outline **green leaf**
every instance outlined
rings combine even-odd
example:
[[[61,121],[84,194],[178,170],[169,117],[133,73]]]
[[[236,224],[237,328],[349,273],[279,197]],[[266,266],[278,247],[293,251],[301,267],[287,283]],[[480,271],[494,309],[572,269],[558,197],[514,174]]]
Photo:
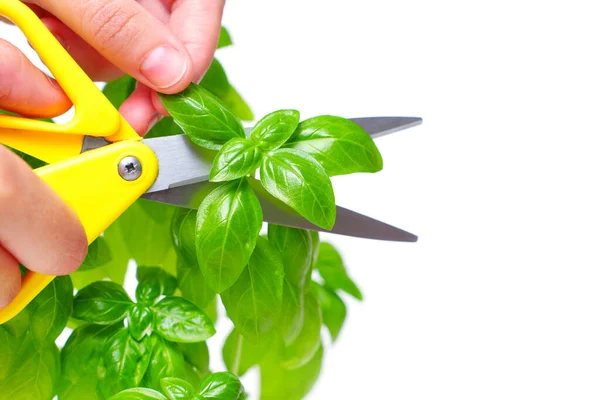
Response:
[[[251,139],[259,144],[261,148],[267,151],[274,150],[283,145],[291,136],[299,125],[300,113],[296,110],[290,110],[281,110],[275,111],[265,116],[255,125],[250,134]]]
[[[285,146],[303,151],[313,156],[325,169],[330,176],[349,174],[359,172],[376,172],[381,170],[383,166],[382,157],[372,138],[357,124],[344,118],[325,115],[308,119],[300,123],[297,130]]]
[[[192,303],[180,297],[166,297],[152,308],[156,316],[156,320],[155,331],[168,340],[183,343],[204,341],[214,335],[216,331],[210,319],[205,312]]]
[[[53,345],[55,340],[65,328],[73,307],[73,288],[71,280],[68,276],[57,277],[33,300],[32,305],[33,311],[30,322],[30,331],[33,339],[37,346]]]
[[[163,295],[169,296],[174,294],[177,287],[177,281],[175,277],[171,275],[161,268],[157,267],[152,267],[138,266],[136,274],[137,275],[138,285],[136,289],[136,299],[140,302],[146,305],[153,305],[157,298]]]
[[[102,266],[106,264],[112,260],[111,252],[107,242],[103,237],[99,237],[91,243],[88,248],[88,252],[85,259],[82,264],[78,270],[83,271],[94,269]]]
[[[268,340],[262,343],[258,347],[245,340],[234,328],[224,343],[222,352],[223,360],[228,370],[235,375],[240,377],[246,374],[247,371],[254,366],[259,364],[270,348],[272,340]]]
[[[161,387],[161,379],[167,377],[185,377],[185,363],[183,355],[179,348],[173,343],[171,343],[157,336],[153,336],[152,339],[154,341],[152,354],[149,365],[144,378],[148,386],[159,391]]]
[[[342,259],[339,253],[331,244],[323,242],[320,245],[319,253],[316,267],[319,273],[325,282],[325,286],[330,288],[333,290],[341,290],[349,294],[359,300],[363,299],[361,291],[348,275]]]
[[[177,274],[178,284],[184,298],[190,301],[200,308],[204,310],[207,308],[211,301],[215,299],[216,293],[209,285],[201,270],[197,265],[197,261],[194,260],[196,267],[188,267],[188,264],[184,260],[178,260]]]
[[[273,351],[268,354],[261,364],[261,400],[302,400],[306,394],[308,394],[318,379],[321,370],[323,357],[323,347],[321,346],[310,361],[300,368],[290,370],[280,367],[282,346],[273,346]]]
[[[151,344],[151,339],[147,337],[138,342],[130,335],[128,329],[122,329],[109,339],[105,345],[104,352],[104,360],[106,367],[106,374],[101,380],[100,384],[104,395],[108,397],[126,389],[138,386],[147,370],[152,352]]]
[[[284,368],[291,369],[299,368],[309,362],[317,351],[320,345],[320,334],[321,326],[323,321],[320,306],[314,294],[309,292],[306,295],[304,302],[305,307],[304,312],[304,319],[301,331],[295,340],[289,345],[284,348],[282,365]]]
[[[135,340],[140,341],[146,336],[148,336],[152,333],[152,329],[154,321],[154,314],[149,308],[141,305],[136,304],[128,311],[128,328],[131,335]]]
[[[179,255],[182,255],[187,265],[179,263],[177,263],[191,268],[193,267],[197,267],[197,259],[195,243],[196,230],[197,210],[180,208],[176,211],[172,220],[171,231],[171,235],[172,241]]]
[[[144,139],[148,139],[152,138],[170,136],[176,135],[184,133],[172,117],[164,117],[152,127],[144,137]]]
[[[245,178],[235,181],[226,183],[219,186],[207,196],[200,206],[197,218],[196,248],[199,265],[210,286],[218,293],[223,291],[234,284],[244,269],[254,249],[263,221],[262,210],[259,201]]]
[[[15,349],[17,349],[20,343],[21,339],[12,335],[7,329],[0,325],[0,360],[3,360],[0,364],[0,383],[4,380],[9,372],[16,356],[17,355]]]
[[[123,288],[116,283],[103,281],[90,284],[78,292],[74,299],[73,306],[73,317],[78,319],[97,324],[108,325],[121,321],[126,315],[133,303]]]
[[[331,334],[332,342],[336,341],[343,326],[346,316],[346,306],[342,299],[332,290],[324,287],[315,282],[312,282],[311,289],[318,299],[322,312],[323,322]]]
[[[179,343],[178,346],[182,352],[185,359],[188,363],[195,367],[198,373],[203,376],[209,372],[209,354],[208,347],[206,342],[197,342],[195,343]]]
[[[57,391],[60,400],[79,400],[83,398],[93,400],[104,400],[104,396],[97,394],[98,379],[98,371],[104,368],[104,347],[106,343],[122,326],[116,325],[103,326],[99,325],[82,325],[73,331],[61,352],[61,363],[62,369]]]
[[[184,400],[191,399],[195,392],[193,386],[184,380],[176,378],[167,377],[160,380],[160,384],[163,391],[167,396],[171,400]]]
[[[314,224],[325,229],[331,229],[335,223],[336,215],[336,208],[333,188],[330,180],[322,166],[309,155],[298,150],[292,149],[279,149],[265,157],[260,170],[261,183],[269,193],[286,204]]]
[[[225,27],[221,27],[218,41],[218,45],[217,48],[221,48],[226,47],[232,45],[232,40],[230,35],[228,31]]]
[[[58,378],[59,368],[59,356],[57,347],[53,344],[39,347],[31,335],[27,335],[21,342],[17,349],[13,349],[16,353],[4,379],[0,379],[0,394],[4,399],[19,400],[49,400],[54,394],[54,384]],[[2,360],[3,364],[7,360]]]
[[[219,372],[208,375],[201,381],[199,395],[206,400],[236,400],[241,399],[245,392],[243,385],[236,376],[228,372]]]
[[[186,90],[174,95],[159,94],[164,105],[176,122],[193,142],[200,146],[213,150],[219,150],[224,143],[235,137],[245,137],[245,131],[238,117],[226,108],[218,98],[198,85],[192,83]]]
[[[294,284],[286,277],[284,280],[282,302],[282,309],[278,330],[285,343],[289,345],[296,339],[301,332],[304,320],[304,291]]]
[[[230,83],[223,67],[219,61],[214,57],[210,66],[200,83],[201,86],[219,98],[228,109],[241,119],[249,121],[255,119],[249,107],[236,90]]]
[[[260,165],[262,160],[263,154],[256,143],[244,138],[234,138],[227,142],[221,149],[215,158],[210,174],[210,181],[215,182],[229,181],[241,178],[254,172]]]
[[[162,394],[154,390],[145,388],[132,388],[120,392],[112,396],[109,400],[169,400]]]
[[[284,272],[280,254],[268,240],[263,237],[259,237],[254,251],[250,259],[247,267],[234,285],[222,293],[221,297],[228,315],[238,331],[242,335],[250,342],[257,345],[266,340],[276,327],[281,309],[283,280]]]
[[[115,108],[119,109],[124,102],[133,92],[136,86],[136,82],[134,78],[128,75],[122,77],[113,81],[109,82],[104,86],[103,91],[104,94],[113,105]]]
[[[304,289],[310,276],[312,259],[314,248],[312,235],[310,231],[306,230],[271,224],[268,225],[268,237],[270,242],[278,249],[281,254],[284,265],[286,278],[294,285]]]

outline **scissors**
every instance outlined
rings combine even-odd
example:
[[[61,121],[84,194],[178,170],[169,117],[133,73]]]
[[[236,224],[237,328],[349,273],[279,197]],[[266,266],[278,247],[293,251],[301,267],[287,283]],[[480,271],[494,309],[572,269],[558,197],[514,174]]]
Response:
[[[212,161],[206,151],[191,143],[185,135],[167,136],[143,140],[133,129],[30,9],[18,0],[0,0],[0,15],[8,18],[20,28],[72,102],[75,108],[74,118],[66,124],[57,124],[14,116],[0,115],[0,143],[49,163],[34,171],[75,210],[86,232],[88,243],[93,241],[139,198],[190,208],[197,209],[213,183],[208,182]],[[338,206],[335,226],[328,232],[356,237],[414,243],[418,238],[411,233]],[[266,222],[306,229],[323,231],[266,192],[258,181],[250,179],[260,201]],[[54,277],[29,271],[23,278],[20,292],[10,305],[0,311],[0,325],[14,317],[48,285]],[[419,125],[423,119],[416,117],[368,117],[352,119],[374,138]]]

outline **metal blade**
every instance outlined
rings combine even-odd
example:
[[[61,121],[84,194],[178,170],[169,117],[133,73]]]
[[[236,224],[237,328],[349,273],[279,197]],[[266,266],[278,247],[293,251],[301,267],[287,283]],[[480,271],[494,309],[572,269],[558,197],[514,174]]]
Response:
[[[349,119],[360,126],[373,138],[380,137],[416,126],[422,124],[422,118],[418,117],[395,117],[372,117],[350,118]],[[252,129],[252,127],[248,127],[245,132],[249,133]]]
[[[153,150],[159,160],[159,176],[148,192],[162,191],[171,188],[201,182],[208,180],[212,162],[216,152],[204,149],[192,143],[188,137],[183,134],[142,140],[143,142]],[[423,119],[414,117],[367,117],[350,119],[358,124],[373,137],[378,137],[409,128],[420,124]],[[84,150],[100,147],[106,142],[88,140],[84,146]]]
[[[263,209],[264,221],[271,223],[305,229],[313,230],[369,239],[404,242],[417,242],[417,236],[387,224],[338,206],[336,223],[332,230],[328,231],[313,225],[286,205],[273,197],[263,188],[259,181],[253,179],[249,180],[257,195]],[[193,209],[197,209],[204,198],[215,188],[216,184],[208,182],[201,182],[193,184],[145,194],[141,197],[146,199]]]
[[[157,156],[159,164],[159,173],[155,182],[148,192],[156,192],[179,186],[191,184],[208,180],[214,156],[216,152],[204,149],[194,144],[184,135],[174,135],[172,136],[161,137],[142,140],[143,143],[150,147]]]

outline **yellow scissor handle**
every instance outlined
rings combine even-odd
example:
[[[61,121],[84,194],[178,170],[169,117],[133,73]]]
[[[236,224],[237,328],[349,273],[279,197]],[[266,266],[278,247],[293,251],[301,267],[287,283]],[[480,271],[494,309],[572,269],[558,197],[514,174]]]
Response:
[[[84,136],[105,137],[112,142],[128,139],[141,140],[137,134],[73,59],[30,8],[18,0],[0,0],[0,14],[15,23],[22,31],[47,67],[52,73],[75,107],[75,117],[67,124],[58,124],[18,117],[0,115],[0,142],[47,162],[57,161],[79,154]]]
[[[127,140],[87,152],[79,156],[38,168],[35,172],[75,210],[85,229],[89,244],[93,241],[155,182],[158,172],[158,162],[156,156],[149,147],[138,141]],[[54,277],[29,271],[23,280],[20,292],[8,307],[0,310],[0,325],[16,315],[28,304],[51,282]],[[125,180],[119,172],[119,164],[127,157],[133,157],[138,160],[141,166],[141,175],[135,180]]]

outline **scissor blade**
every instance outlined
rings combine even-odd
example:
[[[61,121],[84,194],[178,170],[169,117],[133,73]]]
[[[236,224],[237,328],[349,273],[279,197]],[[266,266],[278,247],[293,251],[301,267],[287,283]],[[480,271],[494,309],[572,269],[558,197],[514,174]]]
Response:
[[[372,117],[350,118],[348,119],[354,122],[360,126],[373,138],[380,137],[416,126],[422,124],[422,118],[416,117],[395,117],[391,116],[389,117]],[[248,134],[253,128],[250,127],[245,129]]]
[[[324,230],[310,223],[286,205],[270,195],[256,179],[249,179],[261,204],[265,221],[271,223],[305,229],[313,230],[370,239],[405,242],[417,242],[417,236],[387,224],[338,206],[336,223],[331,231]],[[202,201],[217,185],[206,181],[197,183],[144,194],[142,197],[146,199],[193,209],[197,209]]]
[[[351,120],[360,126],[373,138],[380,137],[416,126],[422,124],[422,118],[416,117],[367,117],[363,118],[353,118]]]

